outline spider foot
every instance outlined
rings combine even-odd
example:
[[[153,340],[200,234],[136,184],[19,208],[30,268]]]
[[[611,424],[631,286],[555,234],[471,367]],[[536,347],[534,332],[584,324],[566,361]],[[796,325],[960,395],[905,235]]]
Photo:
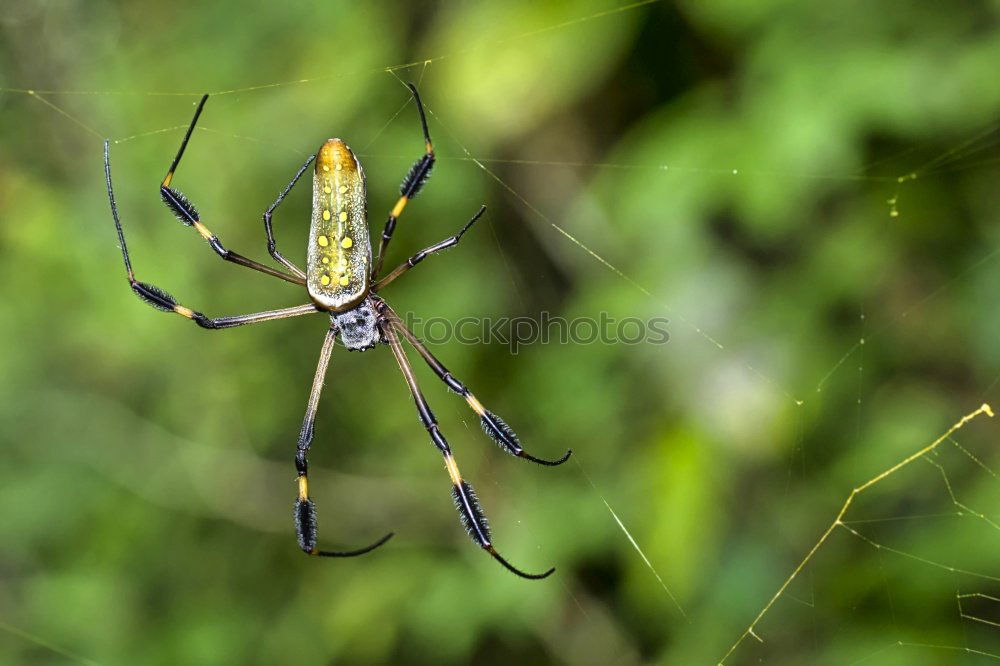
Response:
[[[395,535],[391,531],[379,540],[370,545],[363,548],[351,551],[331,551],[313,550],[310,554],[312,555],[326,557],[350,557],[362,555],[372,551],[381,546]]]
[[[490,545],[482,547],[495,559],[507,569],[518,576],[526,579],[537,580],[543,579],[548,577],[555,571],[555,567],[550,568],[546,572],[539,574],[530,574],[522,571],[512,565],[505,559]]]
[[[566,462],[571,456],[573,452],[572,449],[568,449],[563,456],[556,460],[549,460],[538,458],[526,453],[522,450],[517,456],[538,464],[548,466],[557,466]]]
[[[525,459],[540,465],[551,466],[557,466],[567,461],[572,454],[572,450],[568,450],[562,457],[556,460],[548,460],[533,456],[524,451],[516,434],[498,415],[484,409],[481,418],[481,426],[485,433],[502,449],[511,455]]]

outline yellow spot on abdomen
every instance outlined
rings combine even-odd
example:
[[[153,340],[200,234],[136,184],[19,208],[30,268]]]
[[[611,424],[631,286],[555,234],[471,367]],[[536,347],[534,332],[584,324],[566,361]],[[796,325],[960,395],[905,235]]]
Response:
[[[346,222],[348,218],[348,213],[345,211],[341,211],[339,215],[339,220],[342,222]]]
[[[322,216],[325,221],[327,221],[331,219],[331,214],[329,210],[325,210],[322,212]]]
[[[341,185],[339,188],[339,192],[342,194],[344,194],[347,192],[348,188],[346,185]]]
[[[327,186],[324,186],[324,191],[326,194],[330,194],[332,191],[331,187],[329,185],[325,185]]]
[[[325,256],[324,255],[321,260],[323,264],[329,264],[330,262],[330,258]]]
[[[323,275],[321,276],[320,281],[323,286],[327,286],[331,283],[331,279],[329,275]]]
[[[340,278],[339,283],[342,286],[347,286],[349,283],[349,278],[346,274]]]
[[[324,235],[320,235],[317,239],[318,244],[322,247],[327,247],[329,244],[329,239]]]
[[[330,170],[328,165],[324,164],[322,167],[324,171],[328,171]]]
[[[353,246],[353,242],[352,238],[348,237],[344,237],[341,243],[342,248],[347,249],[351,248]]]
[[[335,166],[335,168],[337,171],[341,171],[343,168],[342,164],[338,162]]]

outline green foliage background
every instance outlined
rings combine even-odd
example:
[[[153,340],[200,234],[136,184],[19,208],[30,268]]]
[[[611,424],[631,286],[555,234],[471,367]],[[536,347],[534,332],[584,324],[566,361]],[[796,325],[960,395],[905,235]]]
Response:
[[[1000,403],[998,136],[1000,37],[997,2],[734,2],[657,2],[617,11],[615,2],[353,3],[15,2],[0,7],[0,344],[0,662],[30,664],[475,663],[714,664],[722,658],[835,516],[851,489],[921,448],[985,400]],[[341,136],[362,154],[368,176],[371,219],[379,227],[404,172],[422,148],[415,113],[398,78],[420,80],[441,160],[428,186],[400,223],[389,264],[453,232],[484,201],[490,213],[456,251],[431,259],[384,295],[403,312],[454,319],[464,316],[669,317],[672,337],[667,345],[532,345],[513,356],[504,345],[435,345],[440,357],[541,456],[574,448],[577,460],[556,470],[529,466],[495,451],[463,404],[418,367],[424,389],[486,506],[500,551],[528,571],[558,566],[555,577],[539,583],[515,579],[468,543],[455,518],[439,456],[428,443],[388,351],[335,355],[321,407],[311,473],[324,545],[359,546],[392,529],[397,537],[378,553],[345,562],[302,558],[292,537],[293,448],[325,323],[322,316],[213,333],[142,306],[127,290],[102,183],[100,136],[124,141],[111,146],[117,193],[138,274],[207,314],[229,314],[304,303],[295,288],[219,261],[160,205],[156,189],[201,91],[216,92],[175,181],[228,246],[254,257],[266,257],[260,215],[307,154],[329,136]],[[958,593],[1000,597],[997,424],[981,417],[954,438],[983,468],[948,440],[857,499],[849,526],[887,551],[838,527],[774,606],[726,664],[993,663],[1000,645],[1000,623],[1000,603]],[[304,243],[309,197],[304,186],[281,208],[276,225],[290,256]],[[618,526],[612,508],[675,597],[676,605]],[[549,224],[560,226],[628,276],[616,274]]]

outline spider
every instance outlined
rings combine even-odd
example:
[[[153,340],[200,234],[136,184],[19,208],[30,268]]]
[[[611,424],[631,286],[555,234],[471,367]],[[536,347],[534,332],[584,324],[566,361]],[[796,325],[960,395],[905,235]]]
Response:
[[[462,396],[480,418],[482,428],[504,452],[550,467],[564,463],[572,453],[571,449],[556,461],[537,458],[525,452],[513,430],[497,415],[487,410],[468,388],[437,359],[379,295],[382,290],[428,256],[454,246],[487,209],[483,206],[455,235],[421,250],[380,278],[382,264],[398,220],[410,200],[417,196],[430,174],[436,159],[423,106],[416,86],[407,84],[418,111],[426,152],[417,159],[402,182],[399,197],[386,222],[373,263],[367,218],[366,180],[360,161],[343,141],[334,137],[324,142],[315,156],[310,156],[262,217],[270,256],[289,272],[272,268],[230,250],[202,222],[195,205],[170,185],[209,95],[203,95],[159,190],[163,202],[185,226],[193,227],[220,258],[306,288],[310,302],[300,306],[235,316],[212,318],[183,305],[157,286],[136,280],[112,188],[108,141],[104,142],[104,161],[107,191],[129,285],[139,298],[160,311],[176,313],[206,329],[217,330],[322,312],[330,317],[297,443],[295,459],[298,492],[293,509],[298,545],[308,556],[347,557],[368,553],[392,538],[392,532],[365,548],[348,551],[330,551],[317,549],[317,514],[308,489],[308,453],[314,437],[314,426],[322,387],[337,336],[348,350],[366,351],[382,343],[390,347],[416,406],[420,420],[443,459],[452,483],[452,495],[462,523],[472,540],[512,573],[528,579],[543,579],[554,572],[554,567],[540,574],[529,574],[513,566],[494,549],[489,524],[473,489],[462,477],[446,438],[419,387],[400,339],[405,339],[450,390]],[[278,251],[272,228],[272,215],[314,161],[312,211],[305,272]]]

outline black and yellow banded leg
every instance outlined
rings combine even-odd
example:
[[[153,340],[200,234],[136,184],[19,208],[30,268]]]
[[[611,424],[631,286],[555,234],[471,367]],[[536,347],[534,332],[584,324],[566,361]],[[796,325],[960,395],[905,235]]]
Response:
[[[282,255],[277,249],[272,227],[272,216],[276,208],[280,205],[303,174],[309,168],[316,156],[311,154],[306,161],[299,169],[291,181],[279,195],[273,204],[264,213],[263,218],[267,240],[269,254],[277,261],[303,279],[306,277],[304,272],[297,266]]]
[[[429,177],[435,161],[433,146],[429,133],[425,112],[417,90],[413,83],[407,83],[415,101],[418,110],[425,142],[425,154],[418,159],[412,166],[401,184],[400,191],[400,197],[391,211],[383,230],[378,250],[371,274],[371,281],[376,281],[381,271],[386,251],[395,229],[397,221],[402,214],[408,202],[415,198]]]
[[[307,555],[330,557],[348,557],[364,554],[382,545],[392,537],[391,532],[371,545],[354,551],[326,551],[317,549],[317,521],[315,504],[310,498],[308,488],[308,467],[307,456],[314,434],[314,426],[321,392],[337,335],[336,330],[331,327],[328,331],[323,344],[298,441],[295,461],[297,472],[298,495],[295,504],[294,515],[299,546]]]
[[[428,256],[457,245],[465,233],[485,212],[486,207],[482,206],[480,210],[453,236],[421,250],[409,258],[375,284],[373,288],[376,291],[383,288],[419,263]]]
[[[572,454],[571,448],[558,460],[547,460],[530,455],[523,449],[515,432],[497,415],[486,409],[465,384],[453,375],[427,348],[384,301],[379,301],[380,311],[392,327],[405,337],[409,343],[413,346],[436,375],[454,392],[463,397],[480,418],[481,426],[485,433],[503,450],[511,455],[545,466],[557,466],[567,461]]]
[[[493,546],[490,529],[484,513],[473,489],[462,477],[450,448],[426,400],[420,391],[411,367],[397,335],[392,326],[383,326],[383,332],[391,348],[413,398],[421,421],[434,444],[443,455],[446,468],[452,482],[452,496],[463,525],[474,542],[510,571],[519,576],[530,579],[542,579],[553,573],[556,569],[552,568],[541,574],[530,574],[517,569],[502,557]]]
[[[209,95],[204,95],[199,103],[193,118],[186,132],[179,149],[160,187],[161,198],[167,206],[185,226],[193,226],[196,230],[209,244],[215,253],[225,260],[296,284],[305,285],[305,278],[297,275],[290,275],[257,262],[224,247],[218,237],[202,224],[196,207],[179,191],[170,187],[176,169],[181,159],[207,99]]]
[[[167,312],[172,312],[194,321],[200,326],[207,329],[225,329],[244,325],[314,313],[318,312],[316,306],[311,303],[299,306],[243,315],[215,318],[210,318],[199,312],[180,304],[167,292],[154,285],[138,281],[135,277],[114,196],[111,178],[108,143],[105,141],[105,168],[107,191],[128,281],[132,290],[145,302],[155,308]]]

